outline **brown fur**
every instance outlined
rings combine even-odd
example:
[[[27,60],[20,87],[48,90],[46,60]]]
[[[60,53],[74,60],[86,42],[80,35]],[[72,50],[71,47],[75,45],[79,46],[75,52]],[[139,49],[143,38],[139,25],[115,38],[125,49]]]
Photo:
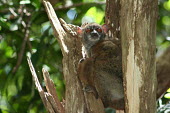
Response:
[[[122,73],[122,69],[120,68],[122,64],[121,63],[121,51],[118,46],[111,41],[109,40],[103,40],[99,41],[93,46],[88,50],[88,58],[81,62],[79,66],[79,74],[80,78],[84,84],[85,84],[89,87],[90,86],[92,90],[94,89],[94,91],[89,91],[90,92],[94,92],[95,96],[97,92],[97,94],[102,100],[105,107],[112,107],[116,109],[124,109],[124,95],[123,86]]]

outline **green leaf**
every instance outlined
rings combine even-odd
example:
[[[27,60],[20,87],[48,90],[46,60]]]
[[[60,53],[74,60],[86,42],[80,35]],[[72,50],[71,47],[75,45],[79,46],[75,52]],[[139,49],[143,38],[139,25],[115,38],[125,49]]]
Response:
[[[166,10],[170,11],[170,0],[165,2],[164,3],[163,5]]]
[[[162,19],[163,24],[166,25],[170,25],[170,17],[168,16],[164,16]]]
[[[23,85],[24,76],[19,76],[18,79],[18,88],[20,91]]]
[[[94,2],[94,0],[83,0],[83,2]]]
[[[20,4],[30,4],[32,2],[29,0],[24,0],[20,1]]]
[[[14,23],[15,24],[11,24],[10,29],[11,31],[15,31],[18,30],[18,25]]]
[[[170,93],[168,93],[164,95],[165,98],[170,99]]]
[[[104,12],[95,7],[91,7],[86,13],[85,15],[87,19],[90,19],[88,21],[92,22],[101,23],[103,19],[104,16]],[[91,20],[90,20],[91,19]]]
[[[18,91],[14,82],[13,80],[9,85],[8,83],[8,95],[9,97],[14,96],[18,93]]]
[[[13,53],[13,49],[12,48],[8,46],[7,48],[6,46],[6,54],[5,52],[6,57],[11,58],[12,58]]]
[[[32,4],[36,9],[40,9],[41,4],[40,0],[31,0]]]

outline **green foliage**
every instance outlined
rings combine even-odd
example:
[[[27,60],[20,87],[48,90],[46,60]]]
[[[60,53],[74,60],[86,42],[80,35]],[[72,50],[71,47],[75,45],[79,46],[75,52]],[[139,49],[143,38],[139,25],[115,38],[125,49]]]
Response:
[[[22,1],[14,0],[2,0],[0,3],[0,113],[25,113],[26,111],[29,113],[42,113],[46,112],[39,95],[32,80],[32,77],[27,63],[26,56],[30,56],[35,68],[36,68],[37,74],[42,85],[44,85],[41,70],[42,68],[46,68],[49,72],[56,86],[57,94],[61,100],[64,96],[64,90],[65,90],[62,72],[62,56],[61,51],[56,39],[53,35],[53,32],[46,13],[41,0],[20,0]],[[81,23],[87,21],[91,21],[103,24],[104,17],[104,13],[105,5],[84,4],[83,5],[68,9],[66,8],[57,9],[56,12],[59,18],[63,18],[66,22],[78,25],[81,25]],[[157,29],[157,47],[166,47],[170,45],[169,39],[170,35],[170,0],[161,0],[159,7],[159,17]],[[72,0],[72,4],[91,2],[98,1],[96,0]],[[55,8],[58,8],[65,5],[66,1],[59,0],[59,3],[53,4]],[[165,105],[169,96],[169,91],[164,97],[161,105]],[[114,111],[108,108],[107,113],[114,113]],[[27,34],[29,38],[26,42],[27,36]],[[102,2],[103,0],[97,0]],[[72,5],[71,4],[67,3],[68,5]]]
[[[167,91],[167,93],[163,96],[166,98],[170,99],[170,87]]]
[[[84,17],[85,18],[90,18],[88,19],[92,22],[100,23],[99,24],[103,22],[104,14],[104,12],[96,7],[91,7],[86,13]]]
[[[157,24],[157,38],[156,43],[157,41],[157,45],[160,49],[160,47],[163,48],[161,47],[165,48],[169,46],[170,44],[170,37],[169,39],[170,35],[170,31],[169,33],[170,29],[170,22],[169,24],[170,20],[170,14],[169,16],[170,12],[169,8],[170,6],[170,0],[160,0],[159,5],[159,16]]]
[[[170,0],[169,1],[165,1],[163,4],[164,8],[169,11],[170,11]]]

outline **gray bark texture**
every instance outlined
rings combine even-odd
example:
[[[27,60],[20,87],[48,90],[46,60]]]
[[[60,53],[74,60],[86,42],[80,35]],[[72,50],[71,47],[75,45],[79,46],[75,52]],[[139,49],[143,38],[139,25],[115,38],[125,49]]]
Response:
[[[125,95],[126,109],[126,113],[155,113],[156,111],[156,92],[157,88],[156,69],[155,51],[156,47],[155,45],[156,35],[157,10],[158,5],[158,1],[148,0],[142,1],[144,0],[121,0],[120,5],[121,3],[120,22],[121,35],[122,49],[122,59],[123,65],[124,81]]]

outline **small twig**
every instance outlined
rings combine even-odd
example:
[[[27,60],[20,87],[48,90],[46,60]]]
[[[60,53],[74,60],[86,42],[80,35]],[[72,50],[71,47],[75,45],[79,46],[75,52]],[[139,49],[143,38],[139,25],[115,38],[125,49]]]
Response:
[[[15,9],[9,8],[9,10],[13,16],[17,17],[19,15],[13,10]]]
[[[67,6],[62,6],[55,8],[55,10],[59,10],[68,9],[75,7],[84,6],[92,6],[103,5],[107,2],[89,2],[83,3],[84,2],[80,3],[74,3],[73,5]]]
[[[25,32],[25,36],[21,46],[21,49],[18,55],[18,59],[16,64],[12,71],[12,73],[15,73],[18,69],[22,61],[24,52],[25,51],[26,43],[29,37],[29,33],[30,23],[30,21],[27,25]]]

